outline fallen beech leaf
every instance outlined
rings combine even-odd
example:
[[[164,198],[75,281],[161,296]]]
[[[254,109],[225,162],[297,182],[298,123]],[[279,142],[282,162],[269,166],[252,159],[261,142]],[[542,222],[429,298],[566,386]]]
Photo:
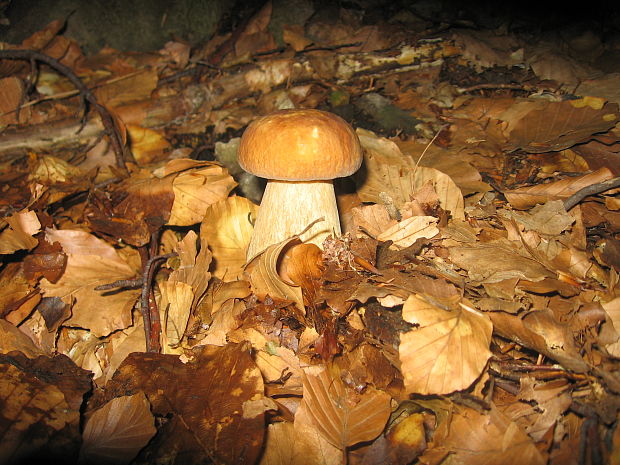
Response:
[[[48,462],[75,463],[77,459],[77,450],[67,445],[79,443],[80,411],[85,394],[91,390],[90,376],[88,372],[77,367],[65,355],[59,355],[52,358],[41,356],[31,359],[20,353],[0,354],[0,422],[4,425],[0,434],[0,462],[5,463],[41,463],[44,457]]]
[[[370,387],[360,394],[345,386],[339,377],[334,375],[325,367],[316,366],[304,369],[304,375],[303,379],[304,393],[302,403],[319,431],[329,443],[343,451],[356,444],[375,439],[383,430],[391,412],[390,405],[390,396],[386,393]]]
[[[163,345],[167,350],[178,345],[183,337],[190,315],[206,291],[210,277],[208,270],[211,259],[211,251],[204,245],[198,253],[197,246],[197,234],[191,230],[175,247],[180,260],[179,266],[169,276],[166,282],[161,284],[161,301],[159,306],[164,329],[163,336],[167,337]]]
[[[255,218],[258,210],[257,206],[245,197],[233,196],[220,201],[208,207],[201,225],[200,232],[201,241],[206,241],[213,254],[213,276],[228,281],[232,281],[241,278],[245,268],[247,248],[251,238],[253,229],[251,218]]]
[[[87,463],[110,464],[126,464],[132,461],[138,453],[149,441],[155,434],[154,418],[150,411],[150,405],[143,392],[130,396],[118,397],[110,401],[106,405],[92,413],[86,423],[83,434],[83,441],[80,453],[80,461]]]
[[[538,204],[547,202],[551,200],[562,200],[567,198],[581,189],[593,184],[612,179],[613,175],[608,168],[602,168],[591,173],[582,176],[570,177],[557,181],[544,184],[536,184],[532,186],[509,190],[503,192],[513,208],[522,209],[526,209]]]
[[[197,441],[197,449],[188,452],[187,463],[203,463],[206,455],[212,462],[225,464],[240,463],[255,464],[262,449],[265,420],[263,412],[250,417],[243,417],[244,405],[247,401],[258,401],[263,397],[264,387],[261,375],[254,362],[249,342],[221,347],[207,346],[194,349],[191,362],[182,363],[178,356],[140,353],[130,354],[106,386],[106,391],[110,396],[119,395],[132,390],[141,390],[146,394],[155,415],[172,418],[179,417],[182,421],[173,425],[166,436],[161,438],[160,446],[167,450],[166,445],[172,445],[176,436],[190,430]]]
[[[72,306],[73,314],[64,324],[91,330],[98,337],[105,337],[114,331],[128,327],[132,322],[131,311],[139,295],[140,290],[127,290],[113,294],[94,290],[97,286],[135,277],[136,271],[120,258],[112,246],[97,238],[83,231],[60,230],[46,230],[47,242],[59,241],[67,254],[67,264],[64,274],[55,284],[43,278],[40,285],[45,297],[60,297],[65,303]]]
[[[464,219],[464,202],[462,192],[450,177],[436,169],[422,166],[416,166],[411,157],[404,156],[396,144],[386,139],[380,138],[369,132],[357,129],[357,132],[364,150],[364,163],[366,168],[362,179],[361,174],[353,177],[358,184],[358,194],[363,202],[382,203],[382,195],[388,194],[398,209],[413,198],[414,194],[428,182],[432,184],[438,196],[440,205],[444,210],[449,211],[455,219]]]
[[[510,139],[506,149],[510,152],[519,148],[531,153],[539,153],[562,150],[573,146],[590,138],[593,134],[606,131],[615,126],[619,119],[618,105],[614,103],[607,103],[602,99],[586,97],[581,99],[558,102],[545,102],[542,108],[533,109],[516,122],[511,122],[509,129]]]
[[[469,278],[477,282],[486,283],[494,283],[517,277],[533,281],[540,281],[547,277],[551,277],[552,273],[535,260],[520,255],[513,244],[508,241],[497,241],[489,243],[482,243],[472,246],[454,247],[450,248],[450,260],[454,263],[468,272]]]
[[[410,323],[419,325],[419,327],[401,335],[399,350],[402,371],[407,392],[422,394],[446,394],[469,387],[481,373],[491,355],[489,348],[493,326],[487,316],[474,310],[469,306],[461,304],[462,308],[446,311],[431,304],[412,293],[403,306],[403,319]]]
[[[523,376],[520,381],[521,387],[518,395],[518,399],[528,402],[526,409],[531,409],[529,403],[536,402],[540,415],[533,415],[532,423],[524,426],[525,431],[535,442],[543,441],[545,436],[557,424],[571,404],[572,400],[569,390],[569,383],[565,380],[559,379],[549,382],[540,382],[531,377]]]
[[[293,238],[271,246],[264,251],[261,255],[256,258],[251,272],[250,279],[253,292],[261,299],[268,295],[274,299],[288,300],[293,302],[298,306],[300,310],[305,311],[303,300],[302,289],[298,286],[293,286],[283,281],[277,271],[277,266],[283,249],[293,241],[298,241],[298,239]]]
[[[90,208],[86,215],[88,223],[93,231],[105,234],[120,239],[134,246],[139,247],[149,243],[152,233],[159,230],[169,218],[174,199],[172,184],[175,176],[157,177],[148,170],[144,169],[134,173],[128,178],[114,187],[109,195],[112,199],[110,212],[109,199],[89,203]]]
[[[10,254],[18,250],[34,248],[39,242],[32,236],[39,232],[41,225],[34,211],[25,211],[5,217],[4,220],[9,226],[0,232],[0,254]]]
[[[298,459],[297,465],[315,464],[326,465],[340,465],[347,462],[343,458],[344,452],[333,445],[324,437],[310,412],[309,407],[302,402],[297,409],[295,413],[294,426],[294,433],[295,443],[294,450]]]
[[[172,147],[161,132],[135,125],[128,125],[127,128],[131,142],[131,150],[137,162],[141,165],[147,165],[161,160]]]
[[[173,226],[187,226],[200,223],[203,219],[209,206],[226,198],[232,189],[237,185],[226,169],[215,163],[201,162],[194,162],[194,168],[179,173],[174,179],[173,183],[174,201],[167,224]]]
[[[43,351],[38,347],[34,343],[31,339],[14,325],[3,319],[0,319],[0,353],[5,354],[14,351],[18,351],[30,358],[34,358],[40,355],[43,355]]]
[[[453,414],[448,426],[449,430],[447,437],[442,443],[440,448],[454,457],[455,463],[471,465],[477,464],[494,465],[502,465],[509,463],[523,465],[543,465],[547,463],[546,458],[538,449],[533,440],[514,423],[493,406],[490,412],[479,413],[472,409],[466,409]]]
[[[413,216],[397,223],[391,227],[383,231],[376,239],[383,242],[388,241],[393,241],[394,247],[403,249],[409,247],[419,239],[424,238],[430,239],[438,234],[439,230],[436,225],[439,219],[431,216]]]
[[[533,230],[548,235],[559,235],[569,227],[575,220],[572,216],[567,213],[561,200],[557,200],[547,202],[542,205],[537,205],[527,212],[512,211],[511,214],[517,222],[525,226],[529,230]]]
[[[515,316],[500,312],[489,312],[488,315],[493,323],[494,330],[499,334],[526,347],[534,350],[555,360],[567,369],[582,373],[588,371],[588,365],[579,354],[568,325],[557,321],[551,310],[543,310],[531,311],[523,316]]]

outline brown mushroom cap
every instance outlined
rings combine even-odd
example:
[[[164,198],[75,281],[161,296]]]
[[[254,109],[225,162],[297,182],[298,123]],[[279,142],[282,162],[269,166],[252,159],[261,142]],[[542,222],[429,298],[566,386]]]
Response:
[[[241,139],[238,154],[238,162],[244,170],[257,176],[273,180],[296,181],[327,180],[350,175],[359,169],[363,158],[362,149],[358,138],[351,126],[341,118],[334,114],[318,110],[306,109],[282,110],[260,118],[252,122],[245,131]]]

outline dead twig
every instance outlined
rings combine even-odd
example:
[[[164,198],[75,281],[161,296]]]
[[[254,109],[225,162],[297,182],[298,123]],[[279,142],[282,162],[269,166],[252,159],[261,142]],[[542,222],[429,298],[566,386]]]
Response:
[[[125,161],[126,156],[129,157],[129,153],[125,149],[120,132],[111,114],[108,109],[99,103],[93,93],[69,67],[61,63],[56,59],[42,53],[33,50],[23,49],[10,49],[8,50],[0,50],[0,59],[19,60],[26,60],[32,63],[36,61],[44,63],[67,77],[70,81],[79,91],[82,97],[84,107],[82,119],[82,123],[78,132],[83,128],[85,124],[88,104],[99,114],[106,133],[108,136],[115,155],[117,167],[121,169],[125,174],[129,174]]]
[[[570,210],[588,196],[598,194],[614,188],[620,187],[620,177],[616,177],[602,182],[589,185],[579,190],[563,201],[564,207],[566,211]]]

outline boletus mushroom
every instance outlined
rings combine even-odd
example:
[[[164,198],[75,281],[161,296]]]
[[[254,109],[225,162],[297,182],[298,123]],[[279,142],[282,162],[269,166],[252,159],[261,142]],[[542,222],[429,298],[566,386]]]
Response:
[[[301,241],[317,244],[320,248],[327,235],[341,235],[340,223],[332,179],[350,175],[359,169],[364,156],[358,137],[350,125],[337,115],[324,111],[309,109],[280,110],[259,118],[249,125],[242,136],[238,153],[239,163],[245,171],[268,180],[256,220],[253,235],[246,254],[248,262],[271,245],[303,232],[300,236]],[[307,229],[313,222],[317,222]]]

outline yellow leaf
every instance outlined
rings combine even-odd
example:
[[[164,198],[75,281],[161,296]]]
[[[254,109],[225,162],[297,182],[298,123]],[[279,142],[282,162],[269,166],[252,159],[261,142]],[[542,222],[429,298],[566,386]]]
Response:
[[[491,354],[489,349],[493,327],[488,317],[467,305],[448,311],[439,308],[413,293],[403,305],[403,320],[420,326],[400,336],[399,356],[407,392],[422,394],[446,394],[469,387],[482,372]]]
[[[209,206],[206,211],[204,219],[201,225],[200,233],[201,241],[206,241],[213,254],[214,264],[212,271],[214,276],[227,281],[231,281],[241,278],[245,267],[247,248],[252,235],[253,227],[250,221],[256,217],[258,207],[248,199],[241,197],[233,196]]]

